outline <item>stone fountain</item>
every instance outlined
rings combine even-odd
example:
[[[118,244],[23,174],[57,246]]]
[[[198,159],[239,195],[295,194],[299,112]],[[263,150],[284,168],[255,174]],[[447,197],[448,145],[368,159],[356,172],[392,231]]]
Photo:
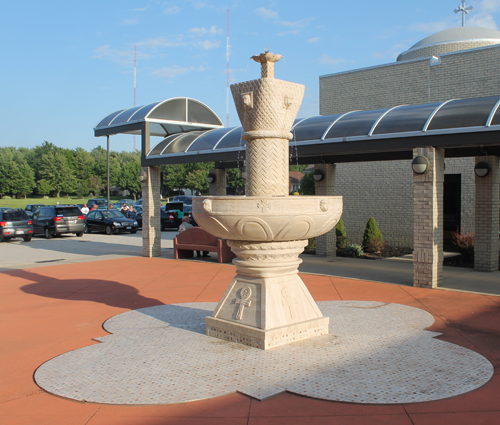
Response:
[[[206,333],[210,336],[266,350],[282,345],[328,333],[329,318],[323,316],[305,285],[298,275],[299,258],[310,238],[324,234],[336,225],[342,215],[342,196],[289,196],[289,141],[293,136],[290,131],[301,104],[305,89],[303,85],[274,79],[274,65],[282,56],[266,52],[252,58],[262,65],[262,78],[230,86],[244,132],[242,137],[246,142],[246,196],[193,197],[193,213],[198,225],[217,237],[228,239],[228,244],[237,257],[233,262],[237,268],[237,275],[231,282],[211,317],[206,317]]]

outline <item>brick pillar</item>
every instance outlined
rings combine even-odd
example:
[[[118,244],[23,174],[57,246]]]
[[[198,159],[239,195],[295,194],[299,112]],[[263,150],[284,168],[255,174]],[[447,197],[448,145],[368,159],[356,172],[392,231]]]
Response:
[[[324,171],[325,175],[324,179],[319,182],[315,182],[315,192],[316,196],[335,196],[335,171],[336,167],[335,164],[315,164],[315,170],[320,169]],[[335,228],[330,231],[316,238],[316,256],[336,257],[336,233]]]
[[[489,272],[498,270],[499,266],[499,177],[499,156],[475,157],[475,163],[484,162],[488,164],[490,168],[489,174],[484,177],[479,177],[475,174],[475,236],[474,259],[474,270]]]
[[[141,169],[146,172],[147,177],[142,183],[143,213],[142,211],[143,221],[142,235],[143,241],[143,256],[148,257],[161,257],[161,232],[160,209],[160,166],[144,167]]]
[[[226,173],[225,169],[213,169],[208,172],[214,174],[216,178],[215,182],[209,184],[209,196],[227,196],[226,185]]]
[[[444,173],[444,149],[428,148],[416,148],[413,152],[413,157],[424,156],[429,160],[429,166],[426,172],[422,174],[413,173],[414,191],[414,251],[413,255],[414,273],[414,286],[434,288],[441,284],[443,271],[443,207]]]

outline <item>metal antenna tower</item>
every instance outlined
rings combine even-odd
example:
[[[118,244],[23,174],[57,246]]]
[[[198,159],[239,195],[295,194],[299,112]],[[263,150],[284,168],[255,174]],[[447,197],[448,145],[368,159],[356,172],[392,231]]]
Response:
[[[466,0],[462,0],[461,2],[461,6],[460,4],[457,9],[454,10],[454,13],[462,13],[462,27],[465,27],[465,15],[468,14],[469,11],[473,10],[473,6],[465,7]]]
[[[136,82],[136,68],[137,70],[136,61],[136,45],[134,45],[134,108],[136,105],[136,91],[137,87]],[[137,149],[136,148],[136,135],[134,135],[134,153]]]
[[[226,51],[227,59],[227,77],[226,98],[226,102],[227,118],[227,122],[226,126],[229,127],[229,86],[230,78],[229,57],[230,52],[229,37],[229,10],[227,10],[227,48],[226,46],[227,53]]]

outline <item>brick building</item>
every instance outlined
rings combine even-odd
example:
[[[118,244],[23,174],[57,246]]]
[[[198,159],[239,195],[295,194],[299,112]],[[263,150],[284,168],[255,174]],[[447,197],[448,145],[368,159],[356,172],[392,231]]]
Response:
[[[446,101],[450,99],[463,99],[490,96],[500,94],[500,31],[471,27],[462,27],[445,30],[429,36],[399,55],[395,63],[321,76],[320,81],[320,115],[330,115],[359,110],[372,110],[389,108],[399,105],[412,105]],[[344,196],[344,211],[343,218],[350,241],[360,244],[366,223],[371,215],[375,218],[387,242],[394,246],[414,246],[414,181],[411,171],[411,160],[341,163],[336,165],[335,194]],[[452,231],[463,227],[466,232],[475,231],[475,208],[474,157],[445,158],[444,195],[444,231],[445,245]]]

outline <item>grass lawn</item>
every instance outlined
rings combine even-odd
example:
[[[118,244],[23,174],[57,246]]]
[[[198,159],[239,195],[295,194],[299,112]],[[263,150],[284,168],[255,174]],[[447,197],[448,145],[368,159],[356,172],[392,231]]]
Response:
[[[0,199],[0,207],[20,208],[24,209],[28,204],[34,204],[55,205],[58,201],[60,205],[68,204],[82,204],[87,203],[89,198],[63,197],[50,197],[47,199],[40,197],[33,198],[27,197],[29,198],[13,199]],[[123,199],[123,197],[117,196],[111,196],[111,202],[116,201]],[[105,196],[101,198],[106,198]]]

